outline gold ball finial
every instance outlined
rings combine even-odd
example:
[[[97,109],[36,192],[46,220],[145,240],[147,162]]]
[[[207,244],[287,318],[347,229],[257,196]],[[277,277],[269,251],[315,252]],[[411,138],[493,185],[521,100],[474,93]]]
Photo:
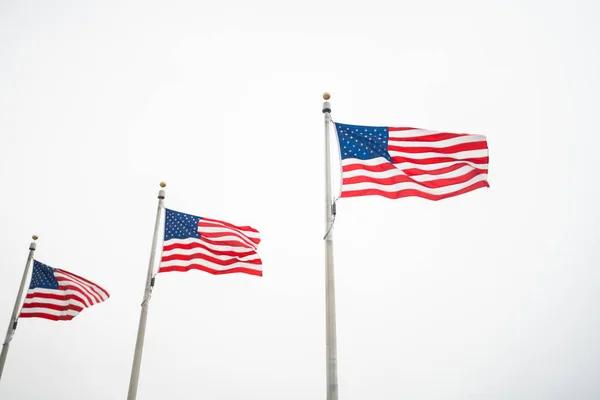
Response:
[[[166,186],[166,184],[163,180],[161,183],[160,181],[160,186],[161,188],[165,188]]]
[[[32,234],[32,238],[35,242],[38,238],[38,236],[34,234],[33,236]]]
[[[331,97],[329,92],[325,92],[324,94],[323,92],[323,99],[325,100],[329,100],[330,98]]]

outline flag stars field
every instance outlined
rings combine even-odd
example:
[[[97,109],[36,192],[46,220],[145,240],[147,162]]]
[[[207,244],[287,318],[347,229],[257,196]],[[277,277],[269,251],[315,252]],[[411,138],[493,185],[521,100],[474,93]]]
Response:
[[[378,154],[391,162],[391,158],[387,152],[387,136],[380,132],[374,135],[374,128],[370,131],[366,128],[364,134],[359,131],[358,129],[352,130],[351,126],[342,124],[336,124],[340,145],[345,149],[344,156],[348,157],[353,157],[361,159],[371,158],[371,154]],[[386,128],[378,128],[382,130]]]
[[[191,237],[201,238],[200,237],[197,230],[200,217],[196,217],[191,215],[171,210],[167,210],[166,214],[165,235],[165,240],[169,240],[175,238],[181,239]]]

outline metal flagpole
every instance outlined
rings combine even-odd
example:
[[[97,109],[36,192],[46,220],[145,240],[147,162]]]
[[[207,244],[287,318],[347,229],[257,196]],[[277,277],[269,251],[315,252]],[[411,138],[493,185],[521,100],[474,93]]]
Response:
[[[7,331],[6,337],[3,343],[2,350],[0,356],[0,380],[2,375],[9,348],[10,342],[12,339],[17,326],[22,296],[26,283],[31,263],[33,259],[33,255],[36,248],[36,244],[35,242],[38,238],[38,236],[34,235],[32,237],[33,241],[29,247],[29,254],[26,263],[20,287],[17,296]]]
[[[325,245],[326,279],[326,355],[327,377],[327,400],[338,400],[337,361],[336,315],[335,306],[334,261],[333,256],[333,226],[335,211],[335,204],[332,200],[331,185],[330,142],[331,106],[329,102],[330,97],[330,93],[323,93],[323,100],[324,98],[323,108],[325,127],[325,217],[326,226]]]
[[[158,195],[158,204],[154,231],[148,270],[143,301],[141,305],[141,311],[135,350],[130,380],[128,395],[127,400],[136,400],[142,355],[148,311],[148,305],[154,284],[154,265],[161,211],[164,207],[165,192],[163,188],[167,185],[162,181],[160,184],[161,188]]]

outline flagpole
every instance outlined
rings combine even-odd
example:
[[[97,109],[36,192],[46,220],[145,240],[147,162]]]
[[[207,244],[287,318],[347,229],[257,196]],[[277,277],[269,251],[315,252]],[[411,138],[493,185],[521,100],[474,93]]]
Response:
[[[148,311],[148,305],[154,284],[154,265],[161,211],[164,207],[165,192],[163,188],[167,185],[162,181],[160,184],[161,188],[158,195],[158,202],[156,219],[150,257],[143,301],[141,305],[141,311],[135,350],[130,380],[128,395],[127,400],[136,400],[142,355]]]
[[[33,241],[29,247],[29,254],[26,263],[20,286],[14,306],[10,321],[8,327],[6,337],[3,343],[2,350],[0,356],[0,379],[1,379],[10,344],[17,326],[22,296],[27,280],[30,267],[36,247],[35,241],[39,238],[34,234],[32,237]]]
[[[322,110],[324,114],[325,136],[325,218],[326,225],[325,246],[326,280],[326,355],[327,377],[327,400],[338,400],[337,359],[336,314],[335,305],[334,264],[333,253],[333,225],[335,210],[335,205],[332,200],[331,183],[330,144],[331,106],[329,102],[330,97],[330,93],[324,93],[323,96],[324,101]]]

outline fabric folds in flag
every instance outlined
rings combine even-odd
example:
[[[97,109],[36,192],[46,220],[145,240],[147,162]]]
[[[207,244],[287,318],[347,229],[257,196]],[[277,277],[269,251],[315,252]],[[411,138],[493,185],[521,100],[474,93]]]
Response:
[[[262,262],[257,252],[257,248],[260,241],[260,233],[255,229],[248,226],[238,226],[219,220],[196,216],[172,210],[166,209],[163,251],[158,273],[167,272],[184,272],[195,269],[217,275],[233,273],[244,273],[258,276],[262,276]]]
[[[107,300],[110,296],[108,292],[100,286],[84,278],[64,270],[53,268],[38,261],[34,260],[30,285],[19,318],[42,318],[56,321],[63,320],[71,320],[84,309]]]
[[[335,123],[340,148],[342,167],[342,197],[377,195],[393,199],[415,196],[434,201],[463,194],[484,187],[488,187],[488,149],[486,137],[481,135],[442,132],[413,128],[361,126]]]

